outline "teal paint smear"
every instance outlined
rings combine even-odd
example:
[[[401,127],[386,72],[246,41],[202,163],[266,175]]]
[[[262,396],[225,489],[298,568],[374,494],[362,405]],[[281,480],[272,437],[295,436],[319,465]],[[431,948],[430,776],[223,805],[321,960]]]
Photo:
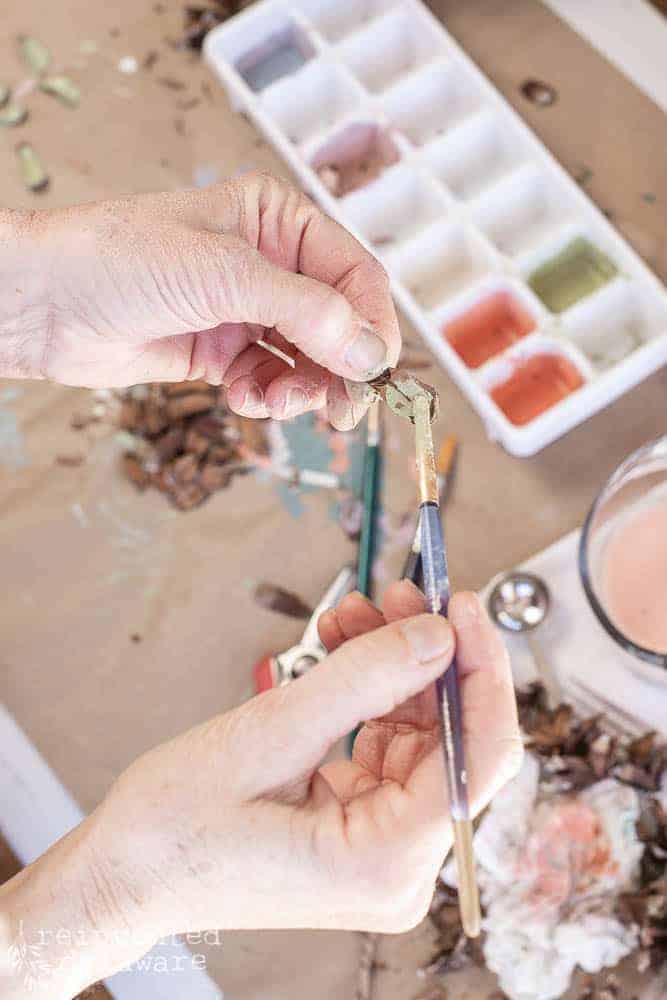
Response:
[[[329,472],[336,456],[331,447],[331,435],[335,432],[319,425],[316,417],[312,414],[306,414],[291,421],[283,423],[281,427],[290,452],[291,461],[298,469],[307,469],[320,472]],[[341,479],[343,486],[358,495],[360,488],[364,449],[363,434],[358,430],[348,433],[348,453],[349,467]],[[302,498],[304,494],[321,492],[321,488],[306,485],[292,486],[284,482],[277,482],[275,486],[276,492],[287,512],[293,517],[298,518],[305,511]],[[332,500],[329,509],[329,515],[335,522],[339,520],[339,506],[337,500]]]
[[[24,447],[25,441],[24,436],[20,429],[16,415],[10,410],[5,408],[2,404],[13,402],[22,396],[24,390],[14,387],[7,387],[0,395],[0,464],[4,464],[16,469],[25,468],[29,463]]]

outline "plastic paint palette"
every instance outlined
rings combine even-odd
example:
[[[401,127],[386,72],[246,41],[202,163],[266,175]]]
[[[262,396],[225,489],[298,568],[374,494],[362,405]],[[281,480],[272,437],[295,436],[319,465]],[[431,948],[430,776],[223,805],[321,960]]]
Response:
[[[289,163],[307,192],[360,239],[387,267],[396,299],[481,416],[490,435],[516,456],[533,454],[625,392],[667,361],[667,292],[419,0],[262,0],[209,33],[204,44],[206,56],[221,78],[236,109],[245,111]],[[551,379],[554,388],[542,413],[532,405],[511,409],[531,419],[513,423],[498,403]]]

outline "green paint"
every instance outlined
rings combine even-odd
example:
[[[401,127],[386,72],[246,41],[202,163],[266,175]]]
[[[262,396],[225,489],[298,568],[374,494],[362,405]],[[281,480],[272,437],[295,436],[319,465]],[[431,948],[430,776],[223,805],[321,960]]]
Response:
[[[307,414],[280,425],[290,452],[290,460],[297,468],[329,473],[335,455],[330,442],[334,431],[322,427],[313,414]],[[341,478],[344,487],[358,493],[360,488],[364,450],[363,436],[358,430],[347,434],[347,444],[349,467]],[[321,492],[317,487],[300,485],[295,487],[281,481],[276,481],[275,489],[287,512],[293,517],[298,517],[303,513],[304,507],[302,499],[303,494]],[[329,515],[332,520],[339,521],[339,505],[335,499],[329,506]]]
[[[619,274],[616,265],[601,251],[584,237],[578,237],[565,246],[559,253],[532,272],[527,282],[549,310],[555,313],[561,313],[577,302],[594,292]]]

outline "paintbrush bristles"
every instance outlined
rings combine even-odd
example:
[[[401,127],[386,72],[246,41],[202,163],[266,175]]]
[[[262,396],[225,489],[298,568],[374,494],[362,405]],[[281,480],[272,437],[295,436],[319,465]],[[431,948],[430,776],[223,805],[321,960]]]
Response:
[[[467,937],[474,938],[479,936],[481,928],[481,917],[478,886],[476,878],[475,861],[473,850],[473,826],[470,820],[459,820],[453,819],[454,849],[457,871],[460,913],[464,932]]]
[[[448,435],[443,441],[439,450],[437,458],[437,471],[439,475],[443,477],[448,475],[451,470],[457,450],[458,441],[455,435]]]
[[[425,393],[414,398],[413,403],[413,416],[415,428],[416,448],[416,460],[419,486],[420,502],[438,504],[438,485],[431,424],[431,398]]]

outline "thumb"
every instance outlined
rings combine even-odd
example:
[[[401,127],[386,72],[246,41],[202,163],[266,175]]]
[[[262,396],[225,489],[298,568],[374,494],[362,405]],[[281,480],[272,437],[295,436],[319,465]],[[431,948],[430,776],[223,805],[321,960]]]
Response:
[[[261,253],[242,240],[227,236],[222,244],[218,235],[199,233],[200,249],[194,257],[197,268],[203,268],[201,278],[193,283],[202,290],[206,305],[214,308],[214,315],[207,316],[209,327],[225,322],[242,322],[276,328],[281,335],[314,361],[335,374],[354,380],[365,380],[378,375],[391,363],[396,363],[381,332],[356,312],[346,297],[330,285],[305,275],[291,272],[273,264]],[[211,290],[211,275],[218,274],[218,287]]]
[[[256,758],[258,752],[263,763],[254,769],[265,790],[291,781],[318,766],[329,749],[360,723],[388,713],[433,682],[451,663],[455,643],[453,630],[441,615],[424,614],[393,623],[345,642],[321,664],[294,683],[255,698],[257,711],[251,713],[242,730]]]

